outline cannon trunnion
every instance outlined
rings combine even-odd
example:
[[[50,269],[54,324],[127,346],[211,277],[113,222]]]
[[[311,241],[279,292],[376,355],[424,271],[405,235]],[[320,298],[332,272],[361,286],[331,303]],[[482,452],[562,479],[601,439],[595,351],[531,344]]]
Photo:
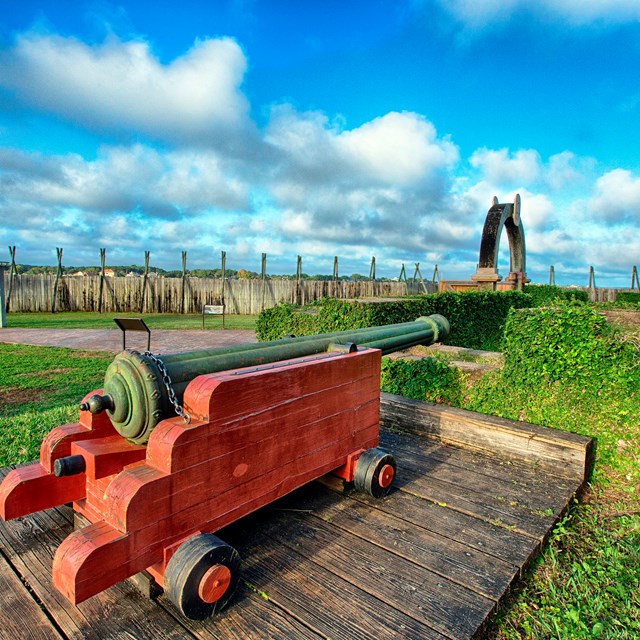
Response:
[[[215,536],[215,532],[328,472],[377,498],[389,492],[396,474],[393,456],[378,449],[381,349],[364,347],[333,348],[335,333],[313,352],[283,359],[254,362],[278,344],[252,345],[243,352],[239,367],[228,367],[192,376],[177,396],[189,421],[173,412],[150,365],[138,354],[122,353],[106,373],[105,392],[89,393],[81,405],[79,423],[54,428],[43,440],[39,463],[12,470],[0,486],[0,515],[6,520],[69,502],[90,523],[72,533],[60,545],[53,559],[53,585],[75,604],[145,569],[167,592],[174,604],[189,618],[202,619],[220,610],[230,599],[238,581],[240,560],[236,551]],[[449,332],[445,319],[433,318],[410,324],[409,336],[430,331],[428,342]],[[198,370],[193,362],[222,356],[228,363],[229,352],[183,354],[190,363],[182,368],[184,377]],[[135,420],[145,425],[146,443],[125,428]],[[308,347],[315,340],[303,338],[283,342]],[[178,356],[164,356],[162,368],[179,361]],[[372,339],[398,342],[398,334]],[[230,352],[235,357],[242,352],[238,347]],[[158,357],[143,356],[153,364]],[[247,367],[247,358],[255,357]]]

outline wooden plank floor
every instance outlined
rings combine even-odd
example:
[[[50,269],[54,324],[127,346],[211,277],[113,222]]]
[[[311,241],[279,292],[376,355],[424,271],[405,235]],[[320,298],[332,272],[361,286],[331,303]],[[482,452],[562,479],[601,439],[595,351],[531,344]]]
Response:
[[[395,454],[398,462],[396,489],[385,499],[375,500],[353,493],[345,497],[315,482],[218,534],[238,549],[243,559],[243,580],[231,607],[216,619],[201,623],[183,620],[163,595],[153,601],[142,595],[128,580],[76,607],[70,604],[51,586],[51,562],[58,544],[72,531],[73,512],[67,506],[0,524],[0,638],[215,638],[376,639],[456,639],[481,637],[500,602],[540,547],[550,529],[584,480],[569,472],[437,442],[418,436],[384,431],[381,446]]]

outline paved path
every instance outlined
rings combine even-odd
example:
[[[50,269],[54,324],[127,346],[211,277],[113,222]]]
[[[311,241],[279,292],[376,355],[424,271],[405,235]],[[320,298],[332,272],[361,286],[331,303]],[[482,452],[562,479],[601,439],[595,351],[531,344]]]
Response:
[[[122,351],[122,332],[117,329],[36,329],[4,328],[0,330],[0,342],[48,346],[66,347],[78,349],[117,352]],[[170,353],[256,342],[255,332],[250,330],[153,330],[151,334],[151,350],[155,353]],[[146,350],[147,334],[143,332],[127,333],[127,348]]]

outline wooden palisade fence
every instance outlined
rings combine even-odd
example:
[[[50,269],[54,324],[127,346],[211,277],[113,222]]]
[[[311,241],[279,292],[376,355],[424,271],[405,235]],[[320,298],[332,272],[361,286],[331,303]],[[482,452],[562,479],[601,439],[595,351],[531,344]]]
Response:
[[[288,280],[270,279],[235,279],[176,277],[139,277],[63,276],[40,274],[36,275],[14,275],[11,292],[10,309],[15,312],[49,312],[55,307],[56,311],[92,311],[138,313],[201,313],[204,304],[220,304],[223,300],[228,314],[258,314],[262,309],[272,307],[281,302],[304,304],[326,297],[345,299],[384,296],[406,296],[407,283],[400,282]],[[408,281],[409,293],[424,293],[422,283]]]

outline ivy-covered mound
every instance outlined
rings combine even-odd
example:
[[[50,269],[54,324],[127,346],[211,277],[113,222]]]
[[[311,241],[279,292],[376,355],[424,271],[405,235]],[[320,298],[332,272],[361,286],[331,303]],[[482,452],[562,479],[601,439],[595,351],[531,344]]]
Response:
[[[638,431],[634,427],[640,414],[640,352],[634,343],[624,339],[607,323],[606,319],[589,306],[578,303],[563,303],[558,306],[514,311],[507,320],[503,345],[504,365],[502,370],[486,377],[474,387],[466,401],[466,408],[495,415],[554,427],[587,435],[595,435],[599,425],[607,425],[598,435],[599,458],[606,462],[616,455],[618,440]],[[637,467],[635,473],[640,478]]]
[[[505,321],[511,309],[531,306],[531,296],[520,292],[487,292],[445,293],[408,297],[400,301],[383,301],[374,303],[326,299],[302,309],[293,305],[282,303],[275,307],[262,312],[257,320],[256,329],[258,340],[264,341],[278,339],[288,334],[299,336],[413,321],[419,317],[437,313],[447,317],[451,326],[451,334],[447,340],[448,344],[477,349],[496,350],[500,348]]]

